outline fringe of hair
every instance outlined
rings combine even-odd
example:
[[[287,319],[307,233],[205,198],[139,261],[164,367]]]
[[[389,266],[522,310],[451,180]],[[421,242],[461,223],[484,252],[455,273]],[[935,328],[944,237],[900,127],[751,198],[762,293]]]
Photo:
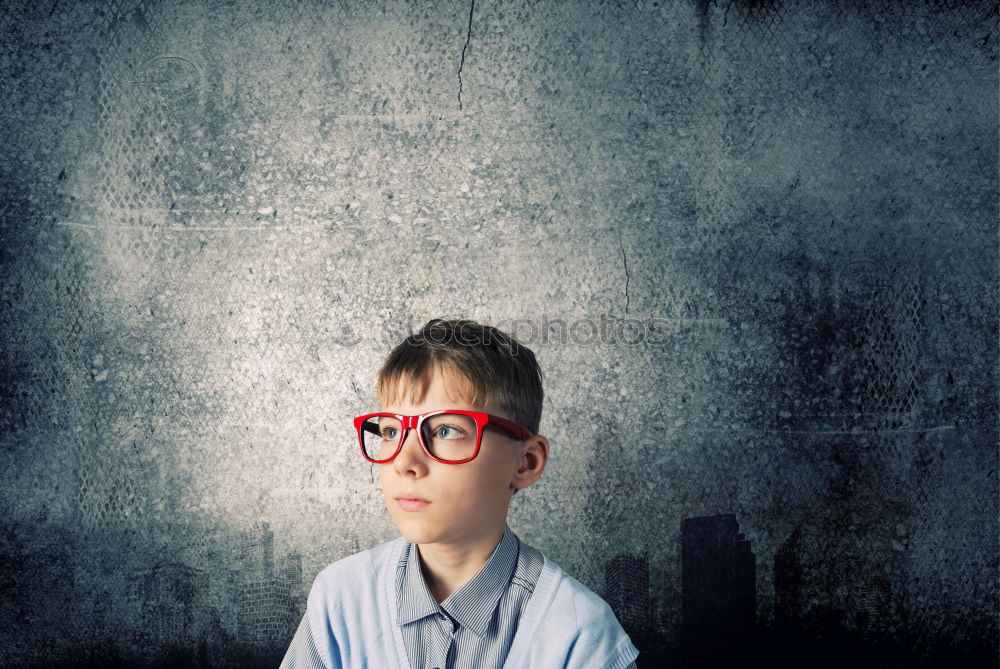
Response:
[[[420,404],[426,391],[427,375],[434,367],[453,373],[453,387],[460,398],[473,405],[482,406],[492,402],[499,406],[506,417],[538,434],[543,402],[542,373],[533,352],[511,336],[494,327],[466,319],[445,319],[435,318],[428,321],[419,331],[408,336],[390,352],[380,368],[376,383],[376,393],[382,404],[390,404],[404,396],[413,404]]]

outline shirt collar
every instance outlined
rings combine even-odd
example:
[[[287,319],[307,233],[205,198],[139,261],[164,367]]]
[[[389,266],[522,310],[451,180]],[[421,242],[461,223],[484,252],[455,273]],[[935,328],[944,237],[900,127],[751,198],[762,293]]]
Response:
[[[404,571],[401,591],[397,593],[397,619],[400,626],[436,613],[443,609],[462,626],[472,630],[479,638],[484,635],[497,605],[500,599],[509,586],[517,561],[520,541],[505,522],[505,532],[489,559],[473,578],[439,604],[434,599],[429,590],[420,567],[420,559],[416,544],[408,541],[403,550],[398,568]]]

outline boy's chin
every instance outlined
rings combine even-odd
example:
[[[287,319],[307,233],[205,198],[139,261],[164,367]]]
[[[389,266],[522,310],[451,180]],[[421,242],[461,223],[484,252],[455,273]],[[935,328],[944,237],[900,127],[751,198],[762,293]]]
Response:
[[[409,542],[419,544],[435,543],[443,540],[453,532],[455,528],[443,526],[439,521],[435,521],[421,514],[410,514],[401,511],[391,515],[401,535]]]
[[[469,523],[450,523],[446,526],[437,521],[415,514],[409,515],[404,513],[398,514],[393,514],[393,519],[401,535],[409,542],[422,545],[441,542],[474,541],[476,537],[489,532],[485,527],[477,527],[475,531],[470,532]]]
[[[423,544],[432,543],[438,540],[440,536],[436,529],[417,519],[403,519],[401,522],[397,520],[396,525],[401,535],[409,542],[417,544]]]

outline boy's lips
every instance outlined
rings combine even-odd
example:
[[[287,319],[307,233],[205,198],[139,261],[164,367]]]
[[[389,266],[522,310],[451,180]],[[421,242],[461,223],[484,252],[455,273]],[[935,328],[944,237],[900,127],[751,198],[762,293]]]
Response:
[[[402,496],[396,498],[398,506],[405,511],[418,511],[426,507],[431,502],[418,498],[409,498]]]
[[[414,501],[427,503],[430,501],[423,498],[417,496],[407,495],[400,495],[395,497],[396,500],[403,501]]]

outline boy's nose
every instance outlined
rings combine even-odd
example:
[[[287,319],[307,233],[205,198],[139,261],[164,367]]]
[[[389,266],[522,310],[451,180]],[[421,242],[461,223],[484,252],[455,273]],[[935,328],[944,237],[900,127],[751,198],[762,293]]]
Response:
[[[426,454],[424,453],[415,429],[411,428],[406,428],[404,432],[402,445],[399,452],[393,461],[400,467],[408,466],[414,460],[421,461]]]

